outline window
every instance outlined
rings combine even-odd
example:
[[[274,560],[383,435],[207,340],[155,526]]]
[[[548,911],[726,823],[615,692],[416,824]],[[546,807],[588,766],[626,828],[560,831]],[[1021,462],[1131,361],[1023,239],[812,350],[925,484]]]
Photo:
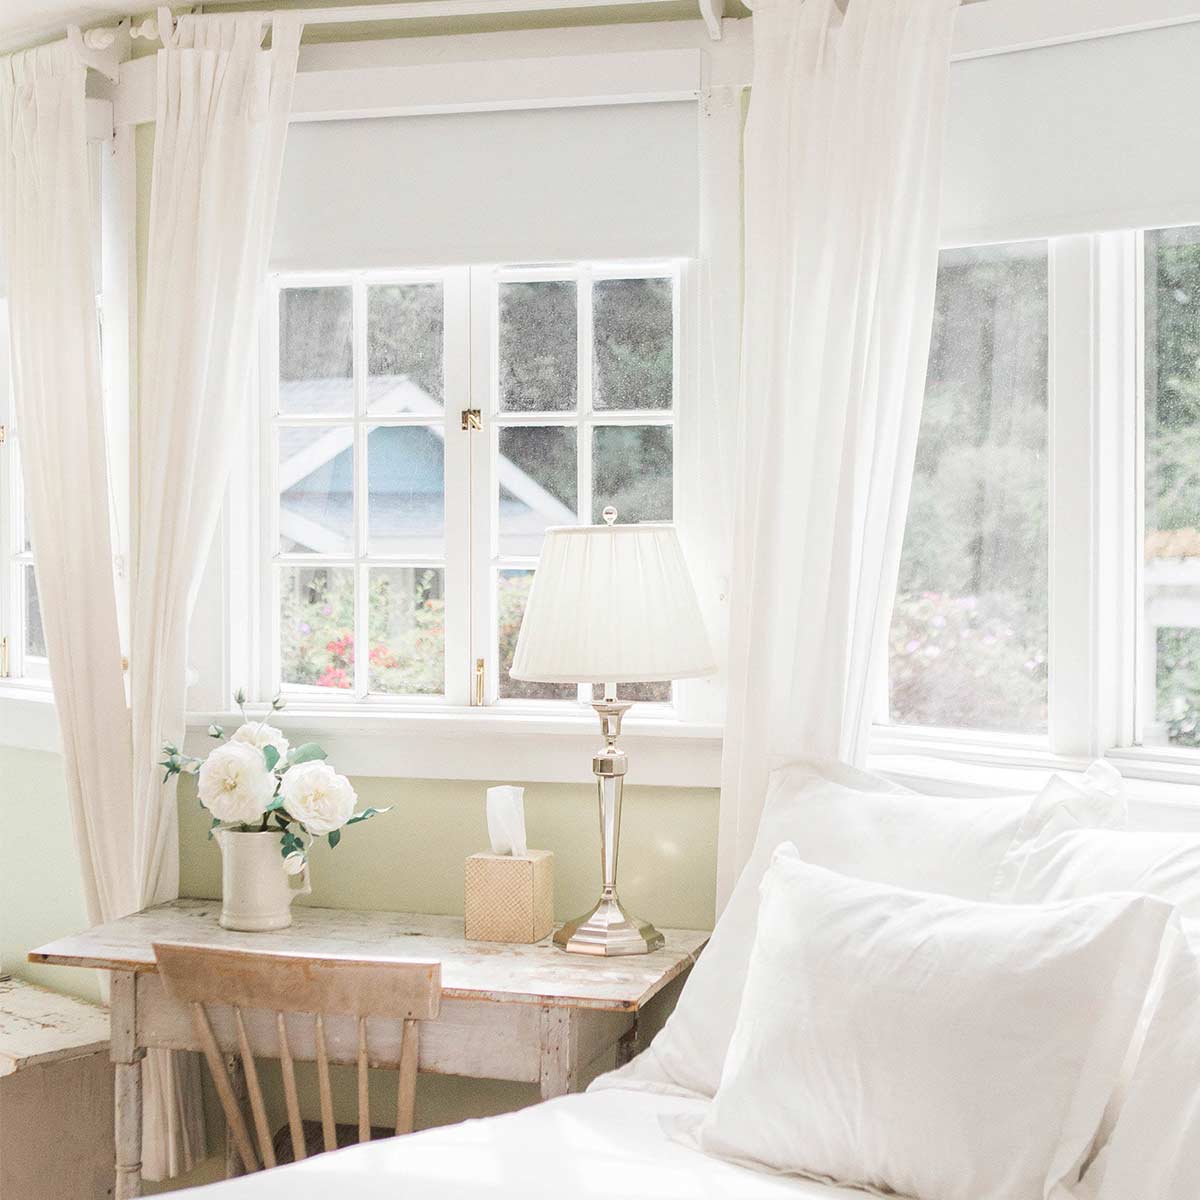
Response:
[[[545,527],[598,519],[605,505],[616,505],[621,521],[670,520],[674,511],[673,429],[679,389],[679,264],[669,262],[536,268],[463,268],[433,271],[282,276],[274,280],[267,367],[263,603],[269,615],[264,694],[278,686],[299,700],[340,697],[373,702],[523,703],[584,699],[583,689],[512,681],[508,672]],[[621,689],[631,700],[669,702],[669,683]]]
[[[1048,253],[1045,241],[950,250],[941,254],[924,404],[890,640],[889,704],[891,720],[900,724],[1045,734],[1047,723],[1048,597]]]
[[[5,345],[0,346],[0,425],[6,430],[0,449],[0,639],[0,675],[13,679],[48,680],[49,674],[30,533],[23,499],[18,438],[12,420],[11,390],[7,354],[7,305],[0,299],[0,327]]]
[[[1143,690],[1143,742],[1188,747],[1200,746],[1200,227],[1150,231],[1145,235],[1143,330],[1144,443]]]
[[[28,521],[24,513],[18,444],[15,436],[7,433],[2,451],[5,461],[0,471],[5,499],[6,526],[0,539],[7,565],[7,593],[0,608],[0,635],[5,639],[0,653],[0,672],[9,678],[47,680],[49,676],[47,656]]]

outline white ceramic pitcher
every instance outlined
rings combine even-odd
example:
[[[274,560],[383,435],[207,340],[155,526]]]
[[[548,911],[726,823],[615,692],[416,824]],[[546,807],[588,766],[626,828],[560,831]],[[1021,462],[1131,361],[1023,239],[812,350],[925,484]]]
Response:
[[[287,873],[280,852],[280,832],[246,832],[218,830],[214,833],[222,852],[222,909],[219,925],[227,929],[243,931],[264,931],[285,928],[291,924],[291,902],[296,896],[309,894],[311,890],[307,862],[295,877]]]

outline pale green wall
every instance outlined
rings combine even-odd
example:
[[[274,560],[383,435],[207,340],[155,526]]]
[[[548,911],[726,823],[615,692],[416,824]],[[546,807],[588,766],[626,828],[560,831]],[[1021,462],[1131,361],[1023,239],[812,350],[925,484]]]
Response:
[[[318,843],[312,855],[313,904],[371,909],[461,914],[463,905],[463,863],[466,855],[488,848],[483,799],[487,783],[360,778],[354,780],[361,806],[394,806],[391,811],[347,832],[336,851]],[[689,928],[710,928],[714,909],[716,816],[716,792],[706,789],[633,788],[626,788],[620,863],[621,893],[635,911],[659,924]],[[588,907],[599,893],[598,821],[594,789],[589,786],[534,784],[524,788],[529,846],[554,850],[556,873],[556,917],[565,919]],[[192,796],[190,779],[180,800],[181,892],[185,896],[216,897],[220,895],[220,851],[207,837],[209,818]]]
[[[93,1000],[99,997],[99,981],[95,972],[30,964],[25,961],[28,950],[60,936],[88,926],[61,760],[56,754],[0,746],[0,959],[6,972]]]

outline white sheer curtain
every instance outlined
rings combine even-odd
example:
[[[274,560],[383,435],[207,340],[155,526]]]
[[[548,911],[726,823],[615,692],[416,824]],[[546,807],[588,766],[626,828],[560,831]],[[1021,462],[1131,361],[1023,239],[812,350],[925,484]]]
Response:
[[[63,749],[64,765],[89,919],[100,923],[139,908],[133,873],[129,714],[125,696],[110,537],[110,510],[94,270],[94,248],[85,118],[85,71],[68,42],[58,43],[0,58],[0,240],[7,258],[10,337],[16,425],[44,631]]]
[[[753,843],[769,771],[773,763],[800,753],[861,762],[886,646],[920,416],[936,274],[939,185],[952,27],[958,0],[850,0],[844,17],[834,0],[762,0],[754,5],[755,65],[745,140],[746,272],[730,611],[732,616],[717,899],[722,905]]]
[[[143,311],[138,432],[140,472],[133,601],[131,671],[136,812],[135,865],[143,905],[177,896],[179,865],[174,788],[163,786],[159,749],[163,740],[183,741],[187,624],[224,495],[234,439],[241,437],[257,339],[259,304],[270,246],[301,28],[295,17],[275,13],[270,50],[261,49],[262,14],[183,16],[158,56],[156,118],[146,292]],[[161,1054],[147,1057],[144,1169],[151,1179],[177,1174],[202,1150],[198,1122],[177,1123],[174,1113],[198,1114],[198,1068],[192,1057]]]

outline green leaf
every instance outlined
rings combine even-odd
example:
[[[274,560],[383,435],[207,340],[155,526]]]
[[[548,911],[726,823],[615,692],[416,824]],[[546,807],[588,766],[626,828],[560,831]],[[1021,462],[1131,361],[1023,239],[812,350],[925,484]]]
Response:
[[[283,694],[277,694],[272,701],[272,709],[275,711],[283,710],[286,706],[286,701],[282,695]]]
[[[390,811],[393,806],[387,806],[383,808],[369,807],[362,812],[354,815],[346,822],[347,826],[365,821],[374,816]]]
[[[338,828],[328,833],[328,842],[331,849],[335,848],[338,844],[341,838],[341,832]]]
[[[268,805],[264,811],[270,813],[283,809],[283,803],[282,798],[277,794]]]
[[[279,761],[280,755],[277,747],[269,744],[263,747],[263,754],[266,765],[268,771],[274,771],[275,767]]]
[[[301,745],[290,750],[288,756],[288,765],[296,765],[307,761],[324,760],[328,755],[318,744],[309,742]]]
[[[274,811],[274,818],[280,830],[287,832],[290,817],[279,811]]]
[[[216,740],[220,740],[224,735],[224,729],[220,724],[212,723],[208,728],[208,736]]]
[[[213,840],[213,835],[216,828],[221,825],[221,820],[217,818],[213,818],[211,821],[207,836],[209,840]]]

